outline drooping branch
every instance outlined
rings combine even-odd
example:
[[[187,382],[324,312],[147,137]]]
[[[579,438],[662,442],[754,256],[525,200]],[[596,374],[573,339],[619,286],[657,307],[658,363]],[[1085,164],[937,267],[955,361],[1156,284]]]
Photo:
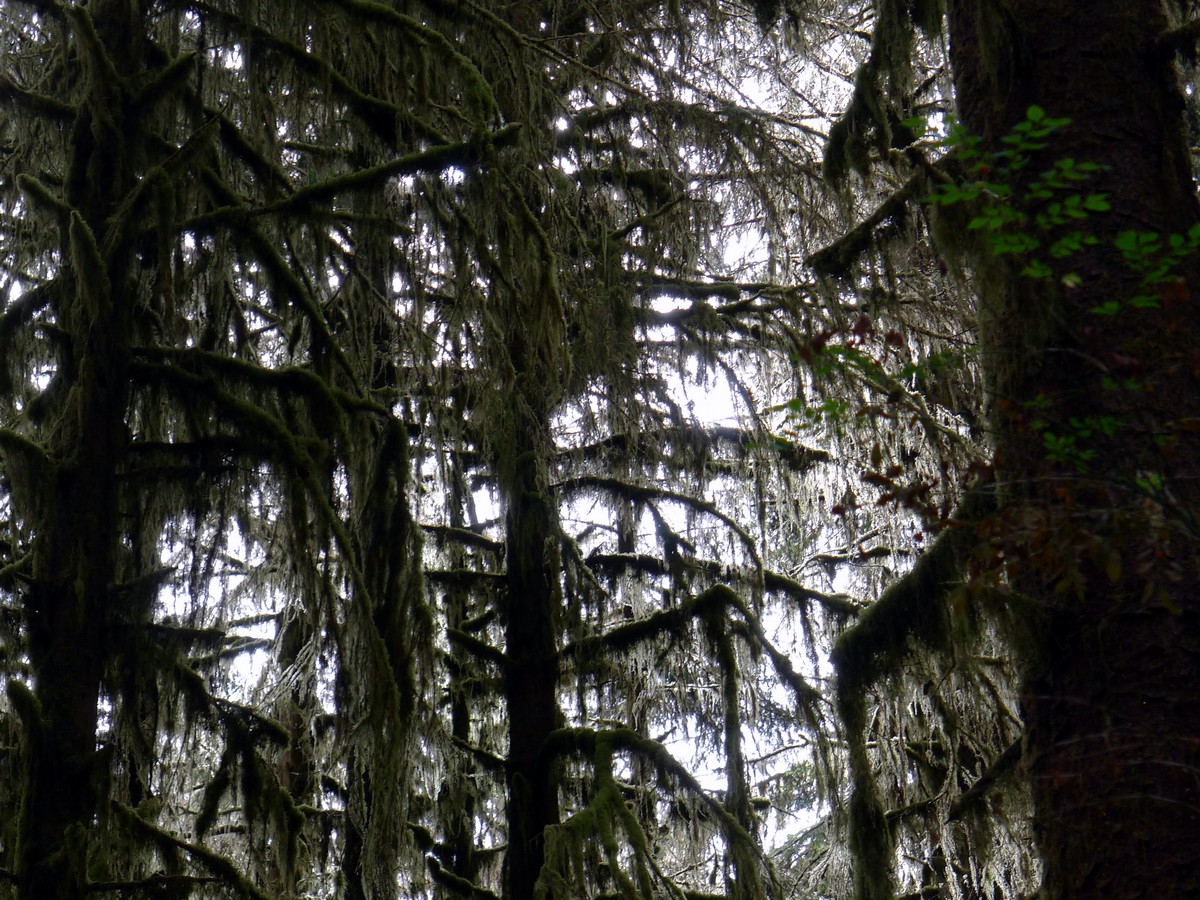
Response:
[[[801,603],[816,603],[840,618],[851,619],[857,617],[864,607],[846,595],[825,593],[805,586],[795,580],[775,571],[765,569],[762,573],[764,587],[767,591],[782,594]],[[661,558],[643,553],[608,553],[592,552],[586,559],[586,563],[591,570],[599,572],[635,572],[650,576],[665,577],[671,574],[671,570]],[[685,562],[688,567],[702,572],[714,578],[733,580],[737,575],[718,561],[690,558]]]
[[[925,647],[937,650],[943,648],[948,635],[944,599],[960,582],[965,554],[977,539],[975,526],[993,509],[993,497],[985,488],[976,488],[968,494],[951,524],[919,559],[911,570],[891,585],[876,602],[860,614],[854,625],[841,636],[833,652],[833,659],[840,683],[847,690],[858,692],[879,680],[894,668],[912,648]]]
[[[791,470],[800,473],[809,471],[818,464],[829,462],[833,458],[828,451],[740,427],[697,423],[683,423],[641,430],[634,434],[619,431],[592,443],[563,451],[564,458],[572,460],[594,460],[599,454],[616,449],[643,457],[665,443],[676,448],[676,452],[704,448],[715,451],[723,447],[731,448],[742,457],[757,447],[767,449]]]
[[[637,484],[613,477],[594,475],[587,475],[562,480],[553,486],[556,491],[565,495],[588,490],[602,490],[636,502],[646,502],[656,500],[668,500],[717,518],[740,538],[757,568],[761,568],[761,561],[756,540],[737,522],[718,509],[714,503],[683,493],[664,488]]]
[[[114,800],[111,806],[129,826],[158,843],[182,850],[219,878],[222,882],[241,895],[252,900],[271,900],[270,896],[255,885],[226,857],[198,844],[187,841],[151,823],[124,804]]]
[[[1023,741],[1019,738],[1009,744],[991,763],[971,786],[958,797],[950,807],[946,815],[947,821],[953,822],[965,816],[979,805],[997,785],[1003,779],[1012,773],[1021,759]]]
[[[868,216],[833,243],[810,255],[805,261],[818,275],[842,279],[848,275],[858,258],[870,248],[877,229],[885,222],[902,216],[909,202],[926,183],[924,176],[914,176],[890,195]]]
[[[119,893],[123,895],[130,893],[143,893],[153,896],[161,896],[165,893],[172,893],[174,888],[186,890],[192,887],[213,884],[224,884],[225,878],[217,876],[172,875],[161,874],[133,881],[96,881],[88,884],[87,889],[89,893]]]
[[[504,671],[509,667],[509,660],[506,654],[489,643],[456,628],[447,628],[447,636],[451,641],[467,650],[473,655],[482,661],[494,664]]]
[[[678,633],[693,621],[716,609],[741,602],[727,586],[717,585],[687,600],[676,607],[658,611],[642,619],[624,624],[599,635],[589,636],[567,644],[559,653],[565,659],[590,659],[597,654],[608,655],[621,652],[665,634]]]
[[[457,875],[443,867],[437,857],[429,854],[426,859],[431,876],[436,883],[449,890],[458,896],[470,898],[470,900],[501,900],[496,894],[489,890],[482,888],[470,881]]]

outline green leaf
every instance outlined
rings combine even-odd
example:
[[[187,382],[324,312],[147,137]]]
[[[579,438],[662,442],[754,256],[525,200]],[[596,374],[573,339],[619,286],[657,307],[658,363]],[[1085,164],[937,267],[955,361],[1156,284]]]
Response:
[[[922,137],[926,134],[928,127],[927,121],[924,117],[918,116],[914,116],[900,122],[901,126],[909,130],[918,139]]]

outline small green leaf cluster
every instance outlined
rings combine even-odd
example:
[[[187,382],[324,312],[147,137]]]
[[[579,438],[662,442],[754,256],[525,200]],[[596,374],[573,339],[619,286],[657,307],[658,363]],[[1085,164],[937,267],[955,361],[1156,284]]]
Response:
[[[1104,316],[1114,316],[1124,308],[1143,309],[1160,309],[1164,296],[1170,296],[1169,284],[1178,281],[1175,272],[1184,259],[1200,250],[1200,225],[1195,225],[1185,234],[1172,234],[1165,237],[1155,232],[1122,231],[1114,240],[1114,244],[1131,270],[1141,275],[1141,292],[1123,302],[1113,299],[1092,308],[1091,313]]]
[[[1095,236],[1076,226],[1093,213],[1106,212],[1111,208],[1104,193],[1081,193],[1074,189],[1102,168],[1096,164],[1063,157],[1029,183],[1018,197],[1014,193],[1015,175],[1030,164],[1032,153],[1047,148],[1049,137],[1071,120],[1050,117],[1037,105],[1028,107],[1026,118],[1001,138],[1001,149],[985,152],[980,147],[980,137],[965,133],[960,126],[953,127],[945,144],[968,169],[972,177],[961,183],[952,182],[941,184],[926,200],[932,205],[946,207],[966,203],[976,206],[966,228],[986,233],[989,250],[995,256],[1025,257],[1021,275],[1039,279],[1051,278],[1055,270],[1041,257],[1042,253],[1057,261],[1066,259],[1099,242]],[[1080,283],[1077,274],[1066,272],[1060,280],[1070,288]]]
[[[1068,433],[1057,433],[1051,430],[1047,422],[1039,419],[1032,422],[1031,427],[1042,434],[1043,443],[1049,461],[1069,466],[1079,474],[1086,474],[1089,464],[1097,455],[1097,451],[1088,447],[1087,442],[1097,435],[1111,437],[1123,426],[1121,420],[1113,416],[1070,417],[1067,423]]]

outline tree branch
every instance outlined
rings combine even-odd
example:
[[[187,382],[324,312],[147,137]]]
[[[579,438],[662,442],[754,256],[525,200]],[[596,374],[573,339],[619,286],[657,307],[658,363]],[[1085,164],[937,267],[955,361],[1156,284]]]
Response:
[[[805,262],[819,275],[841,278],[846,276],[855,262],[869,247],[875,231],[882,223],[900,214],[924,180],[923,176],[914,176],[885,200],[865,219],[832,244],[811,254]]]
[[[498,895],[477,885],[472,882],[445,869],[434,855],[427,855],[426,860],[433,880],[442,886],[461,896],[467,897],[473,900],[499,900]]]
[[[243,895],[254,900],[273,900],[240,872],[231,860],[200,845],[189,842],[143,819],[133,809],[118,801],[112,801],[113,808],[132,826],[157,841],[175,846],[197,860],[214,874],[219,881],[228,885]]]
[[[1200,19],[1194,19],[1177,28],[1168,30],[1159,35],[1156,41],[1156,48],[1164,53],[1172,55],[1178,54],[1187,57],[1194,58],[1200,38]]]
[[[956,821],[986,797],[999,780],[1015,767],[1022,757],[1022,739],[1018,738],[1011,743],[988,767],[972,786],[960,795],[950,807],[946,817],[948,822]]]
[[[89,893],[107,892],[152,891],[158,896],[174,887],[187,887],[207,884],[222,883],[224,879],[213,876],[169,875],[161,874],[134,881],[89,882],[87,889]]]

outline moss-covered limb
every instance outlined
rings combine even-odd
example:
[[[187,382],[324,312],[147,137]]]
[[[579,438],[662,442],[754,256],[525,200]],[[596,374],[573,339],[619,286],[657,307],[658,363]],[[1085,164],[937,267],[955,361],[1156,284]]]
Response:
[[[396,144],[398,136],[397,120],[410,120],[409,110],[358,89],[347,77],[327,60],[315,55],[296,43],[282,38],[276,33],[247,22],[245,16],[228,13],[209,7],[207,14],[212,20],[224,23],[227,28],[253,41],[256,47],[267,49],[290,61],[299,71],[319,79],[322,87],[348,107],[364,123],[389,144]]]
[[[595,572],[608,574],[635,573],[647,576],[663,576],[670,573],[666,563],[659,557],[644,553],[602,553],[594,552],[586,558],[587,565]]]
[[[131,829],[157,842],[183,851],[238,894],[251,900],[273,900],[269,896],[251,882],[231,860],[201,845],[187,841],[157,826],[138,815],[135,811],[119,801],[112,801],[112,808]]]
[[[848,811],[848,844],[854,863],[855,900],[893,900],[892,872],[894,861],[894,850],[885,812],[867,755],[862,727],[852,732],[848,739],[851,789]]]
[[[823,163],[824,176],[833,185],[843,187],[850,170],[865,173],[870,167],[869,149],[873,148],[882,156],[890,146],[906,146],[914,136],[899,120],[906,115],[915,93],[912,83],[912,55],[914,43],[914,26],[929,34],[940,32],[942,21],[942,9],[936,2],[911,4],[903,0],[876,0],[874,25],[869,54],[854,76],[854,88],[845,112],[831,127]]]
[[[37,697],[29,687],[19,680],[10,678],[6,684],[6,695],[21,724],[32,752],[36,752],[44,733],[44,717],[41,705]]]
[[[756,541],[744,528],[726,514],[720,511],[714,503],[683,493],[653,486],[641,485],[613,477],[586,475],[561,480],[553,486],[556,492],[567,495],[578,492],[598,490],[607,492],[624,499],[643,503],[656,500],[667,500],[715,517],[724,524],[740,538],[757,568],[762,567]]]
[[[257,445],[236,435],[218,434],[171,442],[134,440],[126,447],[130,463],[122,477],[130,481],[165,481],[196,478],[231,471],[235,460],[251,459],[257,461],[274,458],[263,454]]]
[[[50,464],[45,449],[25,436],[8,428],[0,428],[0,451],[6,455],[19,457],[24,465],[32,467],[32,475],[37,476]]]
[[[286,745],[291,735],[281,723],[252,707],[213,695],[209,692],[208,699],[213,709],[223,720],[241,733],[257,738],[265,738],[278,745]]]
[[[603,851],[610,875],[618,884],[622,897],[648,900],[660,893],[655,891],[655,878],[666,888],[668,895],[676,896],[678,892],[655,864],[645,832],[627,803],[613,772],[614,732],[594,732],[590,745],[592,769],[592,792],[584,808],[547,832],[547,863],[538,880],[538,896],[558,896],[572,891],[572,873],[581,880],[586,877],[582,849],[585,842],[598,841]],[[629,852],[624,854],[618,831],[623,831]],[[631,863],[633,871],[632,876],[625,871]]]
[[[101,244],[104,254],[109,255],[115,253],[117,248],[129,238],[125,231],[131,223],[135,228],[143,226],[142,215],[160,187],[165,185],[168,190],[173,190],[180,171],[210,146],[218,131],[217,123],[210,120],[191,133],[180,145],[172,150],[162,161],[146,170],[129,193],[121,199],[116,209],[106,222],[104,235]]]
[[[593,755],[598,741],[606,741],[615,750],[622,750],[639,755],[654,765],[659,774],[697,799],[720,826],[729,840],[740,840],[757,849],[757,843],[720,801],[704,788],[686,766],[679,762],[662,743],[628,728],[619,728],[599,730],[582,727],[570,727],[556,730],[548,738],[543,751],[547,760],[573,753],[589,757]]]
[[[298,189],[285,199],[255,209],[253,215],[307,213],[315,207],[327,208],[329,201],[336,197],[349,193],[381,189],[386,182],[395,177],[441,172],[453,167],[468,170],[483,161],[480,141],[473,139],[419,151],[373,166],[338,176]],[[488,134],[488,141],[494,148],[502,148],[514,142],[523,127],[517,122]]]
[[[112,286],[109,279],[107,266],[96,236],[81,214],[73,209],[70,215],[69,233],[70,259],[74,270],[79,307],[87,316],[86,321],[72,326],[76,328],[97,329],[104,323],[106,328],[112,312]],[[66,321],[69,328],[73,324]]]
[[[210,397],[224,418],[243,426],[242,433],[259,436],[259,446],[268,452],[266,458],[281,462],[302,487],[340,551],[346,575],[353,589],[353,595],[365,601],[373,595],[366,583],[347,524],[334,508],[322,481],[321,473],[315,463],[321,460],[328,449],[327,440],[297,437],[277,418],[253,403],[234,396],[215,383],[213,379],[173,366],[159,366],[159,372],[192,393],[202,393]]]
[[[22,555],[0,568],[0,587],[14,594],[19,587],[29,584],[32,578],[33,553],[31,551]]]
[[[799,673],[794,668],[789,657],[778,649],[768,638],[758,618],[749,614],[748,610],[743,610],[743,621],[732,624],[731,631],[741,634],[755,648],[766,652],[780,680],[792,691],[800,708],[805,711],[806,724],[813,727],[818,727],[823,717],[817,711],[828,704],[828,699]]]
[[[726,777],[725,807],[747,836],[756,836],[756,820],[752,811],[746,761],[742,745],[742,711],[739,693],[742,680],[734,636],[739,635],[754,647],[766,650],[780,675],[796,694],[809,725],[815,727],[819,716],[812,709],[822,699],[793,669],[788,659],[771,644],[756,617],[752,616],[741,599],[737,598],[736,608],[741,612],[742,622],[729,623],[710,617],[706,622],[706,631],[716,647],[716,658],[720,669]],[[756,840],[731,839],[730,854],[735,875],[731,896],[745,899],[782,896],[782,888],[770,860],[764,856]]]
[[[615,779],[613,771],[612,743],[602,734],[597,737],[593,761],[593,773],[595,792],[588,806],[597,805],[597,822],[611,870],[625,885],[627,892],[633,895],[633,883],[623,872],[620,866],[620,851],[615,838],[614,824],[620,822],[624,827],[631,847],[637,885],[642,897],[651,898],[654,892],[647,863],[649,854],[644,833],[626,804]]]
[[[848,596],[843,594],[829,594],[808,588],[791,578],[770,570],[764,570],[763,574],[765,590],[782,593],[795,600],[805,603],[815,602],[830,612],[845,619],[853,619],[861,613],[863,608]]]
[[[504,549],[503,543],[468,529],[443,525],[421,524],[421,529],[428,534],[433,535],[439,544],[450,541],[490,552],[498,556]]]
[[[6,75],[0,75],[0,102],[11,101],[38,115],[51,117],[63,124],[69,123],[78,113],[76,106],[53,97],[23,88]]]
[[[60,21],[65,18],[67,4],[54,0],[18,0],[12,5],[23,6],[49,18]]]
[[[276,640],[267,638],[254,638],[246,636],[228,635],[226,639],[226,645],[209,653],[192,658],[191,662],[198,666],[204,666],[238,657],[248,653],[259,651],[271,651],[276,645]]]
[[[124,82],[115,63],[109,53],[98,33],[94,22],[87,7],[71,4],[64,9],[65,14],[74,27],[76,44],[82,52],[82,56],[92,67],[88,81],[95,91],[105,92]]]
[[[885,222],[903,217],[908,205],[918,192],[925,189],[926,179],[923,174],[911,178],[884,200],[872,213],[833,243],[813,253],[806,259],[806,263],[819,275],[835,278],[844,278],[848,276],[858,258],[870,248],[876,231]]]
[[[54,302],[55,292],[61,290],[60,282],[56,279],[30,287],[16,299],[8,299],[3,313],[0,317],[0,349],[21,328],[31,322],[35,316]],[[2,355],[0,359],[7,361],[7,355]]]
[[[298,275],[277,244],[252,223],[247,221],[240,224],[237,234],[247,241],[258,262],[269,276],[275,288],[271,293],[272,299],[282,307],[289,301],[302,313],[312,331],[317,356],[328,353],[353,384],[357,383],[356,374],[340,342],[334,339],[317,296],[306,283],[308,273],[302,266],[299,270],[303,275]]]
[[[458,748],[471,755],[474,760],[482,765],[486,770],[498,775],[503,775],[507,768],[506,759],[459,738],[452,738],[451,742]]]
[[[45,184],[37,178],[26,173],[21,173],[16,176],[15,182],[22,194],[36,206],[53,213],[61,218],[65,223],[73,210],[72,206],[58,196]]]
[[[846,595],[824,593],[808,588],[791,578],[770,570],[765,570],[761,573],[766,591],[783,594],[802,603],[816,603],[843,620],[855,618],[864,608]],[[642,553],[591,553],[586,559],[587,566],[594,571],[611,574],[616,573],[633,572],[648,576],[667,576],[671,570],[661,558]],[[716,560],[689,559],[687,565],[716,579],[731,580],[731,574],[725,566]]]
[[[139,366],[135,363],[130,366],[130,373],[134,376],[187,394],[189,403],[194,406],[197,396],[205,396],[211,401],[222,422],[234,426],[241,434],[255,436],[237,442],[246,456],[255,449],[263,460],[285,463],[301,471],[308,471],[313,460],[323,458],[328,451],[328,443],[323,439],[294,435],[281,420],[254,403],[231,394],[210,377],[175,366]],[[152,372],[155,378],[146,378],[147,372]]]
[[[593,443],[563,451],[561,455],[564,461],[594,461],[604,454],[616,450],[644,457],[657,452],[662,445],[669,445],[677,452],[713,451],[723,448],[731,448],[740,456],[745,456],[758,447],[769,444],[772,454],[791,470],[800,473],[807,472],[817,465],[831,460],[831,455],[826,451],[809,447],[749,429],[727,426],[687,423],[655,429],[645,429],[634,435],[622,432],[611,435]]]
[[[218,876],[172,875],[161,874],[130,881],[93,881],[87,885],[88,894],[101,893],[118,893],[122,895],[137,894],[145,894],[152,897],[173,895],[178,892],[190,893],[191,889],[206,885],[223,883],[224,879]]]
[[[476,568],[462,568],[458,569],[426,569],[423,576],[427,582],[440,585],[461,587],[470,586],[481,587],[487,590],[499,590],[506,575],[502,572],[481,571]]]
[[[601,635],[591,636],[569,643],[559,652],[564,659],[590,659],[597,654],[608,655],[616,654],[665,634],[678,633],[693,621],[715,609],[741,602],[734,592],[721,584],[690,598],[674,608],[662,610],[644,618],[627,623],[612,629]]]
[[[463,878],[444,868],[435,855],[428,855],[426,859],[432,879],[439,885],[447,889],[458,896],[470,898],[474,900],[499,900],[498,895]]]
[[[977,488],[969,492],[952,523],[917,561],[913,569],[889,586],[877,601],[861,613],[854,625],[838,639],[831,656],[840,682],[848,692],[860,692],[890,671],[917,645],[942,650],[949,635],[944,599],[961,581],[965,556],[977,539],[975,526],[993,507],[992,495],[985,489]]]
[[[298,366],[268,367],[222,354],[197,348],[176,348],[147,347],[133,349],[134,356],[152,362],[171,363],[187,371],[207,373],[225,380],[237,380],[256,393],[267,388],[283,396],[303,396],[313,403],[314,412],[337,423],[345,412],[363,412],[386,418],[390,418],[390,410],[368,398],[352,394],[334,385],[310,369]],[[339,424],[339,432],[345,426]]]
[[[242,131],[239,125],[221,111],[205,106],[202,113],[207,120],[215,120],[218,124],[221,143],[234,159],[246,164],[255,177],[256,184],[267,190],[289,190],[293,183],[283,169],[274,160],[268,160]],[[232,203],[237,194],[224,183],[210,167],[202,169],[206,186],[211,188],[219,184],[225,190],[213,193],[215,197],[224,197],[225,203]],[[181,226],[180,231],[186,230],[186,226]]]
[[[606,602],[612,599],[612,592],[601,583],[588,558],[584,557],[582,549],[575,537],[564,533],[560,538],[563,550],[564,568],[567,573],[569,589],[573,594],[579,594],[582,589],[587,591],[598,602]]]
[[[466,101],[475,107],[476,111],[487,117],[494,115],[498,107],[489,85],[474,63],[444,34],[412,17],[399,12],[391,6],[374,0],[325,0],[330,4],[346,10],[368,21],[373,21],[400,27],[421,41],[440,50],[465,76],[467,89],[464,93]],[[516,33],[505,23],[505,31],[511,34]]]
[[[449,640],[466,650],[481,661],[493,664],[504,670],[508,668],[509,660],[506,654],[489,643],[456,628],[449,628],[446,633]]]
[[[947,821],[954,822],[976,809],[998,783],[1014,771],[1021,759],[1023,739],[1019,738],[1009,744],[992,762],[971,787],[960,795],[950,807],[946,817]]]
[[[173,59],[169,59],[155,70],[138,89],[133,98],[133,103],[146,114],[161,99],[177,88],[182,87],[194,73],[198,56],[196,51],[183,52]]]

